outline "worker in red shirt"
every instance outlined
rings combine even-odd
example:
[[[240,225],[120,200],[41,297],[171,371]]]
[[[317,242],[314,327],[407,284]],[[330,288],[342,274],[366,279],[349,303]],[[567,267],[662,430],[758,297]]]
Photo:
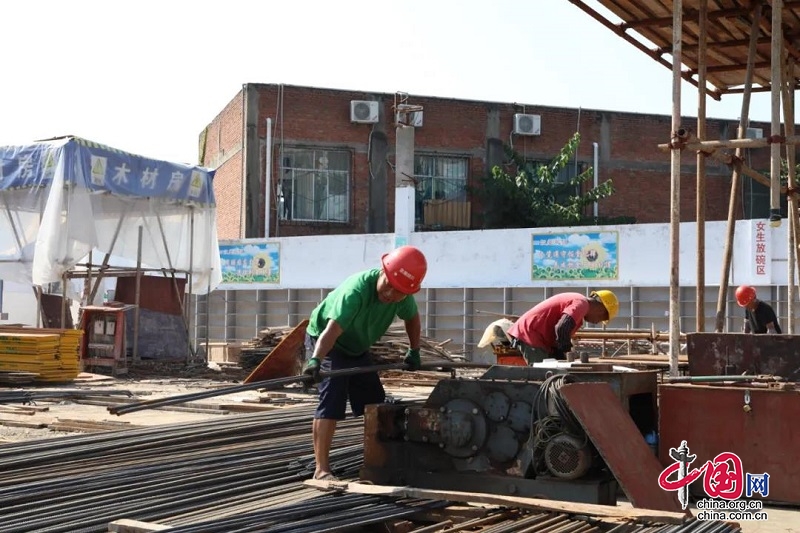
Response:
[[[618,314],[619,302],[614,293],[608,290],[592,291],[588,297],[579,293],[568,292],[555,295],[541,302],[525,313],[508,329],[507,333],[512,345],[520,351],[529,365],[549,358],[564,359],[566,353],[572,350],[572,335],[582,326],[584,321],[591,323],[608,322]]]
[[[763,301],[758,299],[756,291],[754,287],[747,285],[742,285],[737,288],[735,292],[736,299],[739,306],[745,309],[745,317],[743,329],[745,333],[763,334],[767,333],[776,334],[781,334],[782,332],[778,319],[774,310],[770,305]]]

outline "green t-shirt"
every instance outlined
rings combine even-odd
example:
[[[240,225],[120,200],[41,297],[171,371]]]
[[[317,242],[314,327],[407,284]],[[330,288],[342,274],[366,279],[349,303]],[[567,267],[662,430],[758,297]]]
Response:
[[[381,270],[376,268],[352,275],[334,290],[312,311],[307,329],[309,336],[318,337],[323,332],[329,320],[333,319],[340,325],[343,331],[334,346],[347,355],[358,356],[365,352],[384,335],[396,316],[403,320],[412,319],[418,312],[417,304],[413,296],[409,295],[397,303],[384,303],[379,300],[377,290],[377,283]]]

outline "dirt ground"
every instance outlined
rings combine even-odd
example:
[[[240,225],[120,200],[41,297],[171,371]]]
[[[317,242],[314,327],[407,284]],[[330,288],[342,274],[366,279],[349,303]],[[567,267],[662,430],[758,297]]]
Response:
[[[170,397],[241,384],[247,374],[237,367],[231,367],[218,372],[202,368],[178,371],[171,373],[155,370],[131,371],[128,375],[115,378],[98,374],[83,373],[72,383],[53,385],[44,384],[15,386],[0,384],[0,391],[23,390],[38,393],[49,391],[76,391],[93,394],[89,400],[75,399],[49,400],[36,401],[32,404],[11,403],[0,405],[0,443],[59,437],[80,432],[79,428],[68,429],[69,424],[56,424],[65,421],[78,421],[99,423],[97,430],[102,428],[102,423],[134,427],[198,421],[231,413],[223,409],[209,409],[205,412],[185,412],[168,408],[150,409],[116,416],[108,411],[109,405],[92,405],[91,402],[114,404]],[[247,401],[258,402],[262,394],[257,391],[248,391],[195,401],[190,404],[217,407],[227,404],[243,404]],[[13,426],[14,422],[30,425],[47,425],[41,428]],[[36,409],[32,414],[27,408]]]

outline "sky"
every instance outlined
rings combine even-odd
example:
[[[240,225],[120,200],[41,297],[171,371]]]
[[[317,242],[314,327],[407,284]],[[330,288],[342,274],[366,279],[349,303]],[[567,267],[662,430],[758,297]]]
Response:
[[[246,83],[271,83],[492,101],[535,105],[672,115],[672,73],[566,0],[363,0],[127,0],[29,0],[4,2],[0,42],[5,57],[0,91],[0,145],[20,144],[61,135],[75,135],[141,155],[175,162],[196,163],[199,134]],[[741,107],[740,95],[726,95],[721,101],[707,100],[708,117],[738,119]],[[769,93],[753,95],[750,119],[769,122]],[[682,113],[697,116],[697,88],[683,82]]]

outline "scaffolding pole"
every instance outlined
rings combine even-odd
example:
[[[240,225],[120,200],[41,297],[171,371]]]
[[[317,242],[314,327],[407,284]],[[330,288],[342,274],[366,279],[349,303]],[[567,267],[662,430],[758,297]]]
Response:
[[[697,150],[696,191],[697,258],[696,271],[697,282],[696,293],[696,332],[705,332],[705,245],[706,201],[706,154],[701,150]],[[708,0],[700,0],[699,13],[698,84],[697,136],[705,141],[706,135],[706,109],[707,93],[706,66],[708,11]]]
[[[797,227],[799,214],[797,197],[791,193],[788,197],[788,223],[789,221],[787,244],[787,285],[788,289],[787,300],[787,334],[794,334],[794,323],[795,319],[794,304],[797,298],[796,293],[796,274],[798,270],[798,237]],[[785,72],[782,85],[782,92],[785,130],[787,136],[794,135],[794,84],[792,75],[795,65],[793,59],[784,53],[785,63]],[[792,145],[786,145],[787,175],[787,187],[791,190],[796,189],[796,147]]]
[[[741,186],[741,166],[734,163],[732,173],[726,237],[717,303],[715,326],[715,332],[722,332],[724,327],[729,279],[732,260],[737,208]],[[761,3],[756,3],[753,12],[753,20],[751,28],[744,89],[737,133],[737,141],[755,140],[757,139],[744,139],[749,120],[750,102],[755,59],[757,48],[761,15]],[[732,161],[741,161],[743,156],[743,149],[745,145],[736,145],[736,151]]]
[[[137,259],[136,268],[135,291],[134,300],[135,306],[134,311],[132,359],[134,365],[139,362],[139,355],[138,351],[139,339],[140,306],[142,266],[143,225],[139,225],[137,239]]]
[[[670,340],[669,345],[670,375],[679,376],[680,328],[680,289],[679,266],[680,248],[679,244],[680,226],[680,192],[681,146],[676,137],[681,125],[682,39],[682,0],[675,0],[673,7],[673,20],[672,37],[673,41],[672,62],[673,79],[672,90],[672,113],[671,134],[673,142],[671,153],[671,203],[670,226],[671,256],[670,283]]]
[[[783,0],[772,0],[771,37],[771,110],[770,165],[770,225],[777,228],[781,224],[780,201],[781,145],[775,141],[781,139],[781,110],[783,47],[782,16]]]

